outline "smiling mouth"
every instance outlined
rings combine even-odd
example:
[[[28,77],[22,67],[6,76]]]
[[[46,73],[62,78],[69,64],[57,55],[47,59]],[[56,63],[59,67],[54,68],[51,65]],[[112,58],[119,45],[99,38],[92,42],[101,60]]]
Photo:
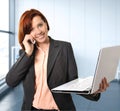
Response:
[[[35,37],[41,39],[44,38],[44,34],[40,34]]]

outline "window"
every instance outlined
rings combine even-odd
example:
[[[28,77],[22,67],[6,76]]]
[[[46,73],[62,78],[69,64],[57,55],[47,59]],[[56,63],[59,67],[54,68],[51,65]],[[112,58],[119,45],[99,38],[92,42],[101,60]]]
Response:
[[[7,73],[7,72],[9,68],[9,34],[5,33],[0,33],[0,76],[6,73]]]
[[[0,7],[0,16],[1,14],[0,21],[0,77],[6,74],[9,68],[9,0],[3,0],[2,2],[1,0]]]

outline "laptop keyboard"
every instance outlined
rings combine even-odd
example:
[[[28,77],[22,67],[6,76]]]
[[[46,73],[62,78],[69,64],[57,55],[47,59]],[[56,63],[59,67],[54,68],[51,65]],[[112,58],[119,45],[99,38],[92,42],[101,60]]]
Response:
[[[92,86],[93,77],[91,76],[83,79],[79,78],[77,79],[79,80],[73,81],[73,82],[69,87],[68,85],[68,89],[77,90],[82,90],[80,91],[85,90],[90,90]]]

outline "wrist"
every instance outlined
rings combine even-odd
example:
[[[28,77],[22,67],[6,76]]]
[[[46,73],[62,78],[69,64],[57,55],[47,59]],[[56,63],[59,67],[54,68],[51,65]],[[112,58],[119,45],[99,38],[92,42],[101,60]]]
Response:
[[[27,56],[31,56],[32,54],[32,52],[27,50],[25,50],[25,52]]]

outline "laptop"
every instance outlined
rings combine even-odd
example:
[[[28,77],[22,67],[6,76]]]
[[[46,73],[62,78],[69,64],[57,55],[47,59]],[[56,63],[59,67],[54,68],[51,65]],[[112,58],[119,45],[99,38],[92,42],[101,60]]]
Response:
[[[96,67],[94,76],[92,76],[85,78],[78,78],[76,79],[61,85],[56,87],[51,90],[52,92],[57,93],[69,93],[86,94],[92,94],[98,90],[99,88],[99,84],[100,84],[102,79],[103,79],[105,76],[109,84],[113,79],[114,81],[116,74],[116,73],[118,69],[119,62],[120,56],[120,46],[113,46],[111,47],[107,47],[100,49],[98,58]]]

